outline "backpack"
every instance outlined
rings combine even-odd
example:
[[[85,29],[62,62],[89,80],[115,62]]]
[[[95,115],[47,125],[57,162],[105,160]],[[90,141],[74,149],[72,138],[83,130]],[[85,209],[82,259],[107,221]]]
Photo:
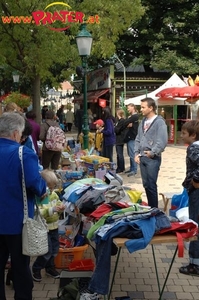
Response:
[[[66,139],[65,134],[61,128],[56,126],[50,126],[47,122],[47,124],[49,127],[47,131],[45,143],[45,145],[48,150],[55,151],[63,151],[65,145]]]

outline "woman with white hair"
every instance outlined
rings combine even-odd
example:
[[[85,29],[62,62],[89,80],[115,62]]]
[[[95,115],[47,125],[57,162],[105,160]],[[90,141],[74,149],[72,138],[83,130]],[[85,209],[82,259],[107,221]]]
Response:
[[[0,254],[0,300],[6,300],[4,281],[5,273],[5,268],[9,254],[11,258],[13,288],[14,286],[15,293],[14,300],[32,300],[32,296],[33,282],[29,266],[31,258],[22,254],[22,232],[24,213],[24,207],[22,187],[22,172],[21,163],[19,157],[19,150],[22,134],[25,124],[25,118],[18,113],[11,112],[5,113],[0,117],[0,196]],[[32,150],[24,146],[23,149],[23,159],[24,173],[27,196],[29,217],[33,218],[34,214],[34,209],[35,195],[42,197],[46,192],[46,184],[38,170],[38,157]]]

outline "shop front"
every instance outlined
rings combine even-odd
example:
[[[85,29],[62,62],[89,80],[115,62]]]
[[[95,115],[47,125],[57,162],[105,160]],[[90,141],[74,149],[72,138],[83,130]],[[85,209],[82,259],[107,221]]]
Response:
[[[111,86],[110,73],[110,68],[108,67],[107,67],[99,69],[87,73],[87,108],[91,110],[95,120],[99,118],[101,118],[102,108],[108,106],[110,106],[110,90]],[[73,101],[74,103],[79,105],[80,108],[83,103],[83,94],[80,95],[75,97]]]
[[[180,136],[182,126],[185,122],[190,120],[191,118],[191,112],[190,105],[185,104],[183,105],[163,105],[165,106],[159,105],[158,108],[158,114],[163,116],[162,117],[164,118],[167,125],[168,131],[168,143],[171,144],[183,144],[183,143]]]

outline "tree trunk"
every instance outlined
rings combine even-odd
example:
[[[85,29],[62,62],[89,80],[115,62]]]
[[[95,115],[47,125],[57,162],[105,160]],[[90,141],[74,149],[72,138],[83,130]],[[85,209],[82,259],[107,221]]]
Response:
[[[33,81],[33,111],[35,112],[36,116],[36,120],[40,125],[41,121],[41,115],[40,98],[40,76],[38,75],[36,75]]]

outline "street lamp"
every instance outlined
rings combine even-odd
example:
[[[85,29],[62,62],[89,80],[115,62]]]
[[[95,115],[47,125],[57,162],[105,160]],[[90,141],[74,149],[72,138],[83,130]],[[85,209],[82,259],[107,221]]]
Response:
[[[14,90],[17,91],[18,89],[19,79],[19,75],[17,71],[13,71],[12,73],[14,85]]]
[[[81,24],[80,30],[81,30],[77,36],[76,37],[76,41],[78,49],[79,55],[80,55],[82,60],[83,74],[83,85],[84,89],[83,106],[83,124],[82,128],[83,134],[83,147],[84,149],[88,149],[88,139],[89,127],[88,122],[87,103],[87,70],[88,66],[87,61],[88,56],[90,55],[92,42],[92,38],[91,34],[87,31],[86,26],[86,24]]]

